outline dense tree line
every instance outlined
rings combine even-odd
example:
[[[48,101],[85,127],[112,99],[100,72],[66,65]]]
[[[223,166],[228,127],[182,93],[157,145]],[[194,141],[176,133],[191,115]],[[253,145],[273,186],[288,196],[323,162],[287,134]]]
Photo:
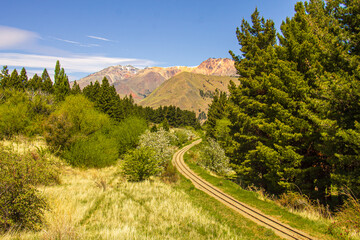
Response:
[[[58,60],[55,67],[54,84],[45,68],[40,78],[36,73],[30,80],[27,76],[25,68],[21,69],[20,76],[15,68],[10,75],[7,66],[4,66],[0,76],[0,85],[2,89],[12,89],[22,91],[28,91],[34,93],[39,93],[47,95],[54,95],[56,103],[64,100],[66,96],[73,94],[83,94],[94,103],[96,108],[104,113],[108,114],[113,119],[119,122],[130,116],[135,116],[143,118],[150,122],[160,124],[166,119],[171,127],[190,126],[197,128],[200,127],[199,123],[194,112],[183,110],[177,107],[171,106],[166,106],[155,109],[148,107],[143,107],[135,104],[131,95],[121,98],[116,92],[114,86],[111,86],[106,78],[103,79],[101,84],[97,81],[85,87],[82,91],[76,81],[73,84],[71,89],[68,78],[63,67],[62,69]]]
[[[143,107],[135,104],[131,95],[121,98],[116,92],[115,87],[110,85],[106,77],[104,77],[101,84],[97,81],[87,86],[83,89],[83,94],[96,104],[94,105],[103,112],[106,113],[115,120],[120,121],[126,117],[131,115],[141,117],[152,123],[160,124],[166,119],[171,127],[190,126],[196,128],[200,127],[199,123],[194,112],[186,110],[182,110],[178,107],[172,106],[160,106],[159,108],[155,109],[148,107]]]
[[[282,23],[281,34],[277,33],[273,21],[260,17],[257,8],[251,17],[251,24],[244,20],[236,32],[242,55],[238,56],[231,52],[241,85],[229,84],[230,96],[219,95],[215,97],[209,109],[207,128],[210,136],[219,138],[238,176],[238,180],[246,184],[255,184],[273,193],[278,193],[299,188],[310,197],[332,202],[331,193],[344,186],[349,187],[356,195],[360,196],[360,46],[360,2],[356,0],[333,0],[329,1],[313,0],[305,3],[300,2],[295,5],[295,15]]]

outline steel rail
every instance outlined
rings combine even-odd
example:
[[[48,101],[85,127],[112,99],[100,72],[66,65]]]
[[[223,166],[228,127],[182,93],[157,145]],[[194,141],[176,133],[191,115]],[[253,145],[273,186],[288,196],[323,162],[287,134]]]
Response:
[[[315,240],[315,238],[311,237],[307,234],[293,228],[276,220],[245,204],[235,199],[229,195],[223,192],[198,176],[184,163],[183,156],[190,148],[197,144],[201,142],[201,139],[186,146],[174,154],[173,159],[173,163],[177,168],[179,172],[192,181],[195,186],[209,195],[222,202],[226,205],[234,209],[246,217],[256,222],[261,225],[271,229],[278,235],[282,237],[287,239],[306,240]]]

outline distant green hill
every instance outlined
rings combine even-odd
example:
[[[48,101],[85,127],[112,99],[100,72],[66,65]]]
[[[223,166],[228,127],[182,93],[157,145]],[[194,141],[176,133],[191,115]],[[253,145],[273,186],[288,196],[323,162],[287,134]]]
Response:
[[[211,103],[213,94],[215,93],[216,89],[223,91],[228,92],[228,86],[231,79],[236,83],[238,83],[237,77],[221,76],[211,76],[187,72],[183,72],[173,77],[166,81],[138,104],[145,106],[155,107],[173,105],[181,108],[181,109],[194,111],[198,115],[202,112],[207,113],[209,104]]]

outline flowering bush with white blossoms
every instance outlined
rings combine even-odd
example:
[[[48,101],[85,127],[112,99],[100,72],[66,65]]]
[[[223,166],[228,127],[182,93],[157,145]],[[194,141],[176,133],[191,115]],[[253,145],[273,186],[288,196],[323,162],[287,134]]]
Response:
[[[232,174],[232,170],[229,165],[229,159],[225,154],[225,152],[217,142],[213,139],[212,138],[208,138],[208,145],[204,146],[202,151],[200,165],[222,176],[227,176]]]
[[[180,147],[181,146],[187,142],[195,139],[198,137],[192,130],[186,129],[176,129],[171,132],[173,132],[172,139],[172,144]]]
[[[166,161],[171,161],[173,153],[174,153],[174,149],[171,145],[172,134],[166,131],[162,128],[161,128],[156,132],[151,132],[147,130],[145,133],[140,136],[139,147],[148,147],[153,149],[155,153],[155,157],[158,161],[161,167],[165,165]]]

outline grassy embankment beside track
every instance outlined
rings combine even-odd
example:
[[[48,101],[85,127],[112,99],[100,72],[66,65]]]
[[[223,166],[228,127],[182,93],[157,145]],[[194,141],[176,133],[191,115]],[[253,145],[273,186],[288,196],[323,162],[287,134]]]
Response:
[[[338,239],[330,234],[328,229],[331,223],[329,219],[321,218],[316,219],[312,216],[312,213],[301,213],[295,214],[280,206],[273,201],[267,198],[256,192],[245,190],[235,183],[231,181],[214,175],[202,168],[196,164],[197,158],[201,145],[197,145],[188,151],[184,156],[185,161],[191,169],[205,180],[217,187],[226,193],[232,196],[236,199],[258,209],[264,213],[273,217],[293,227],[306,232],[321,239]]]

